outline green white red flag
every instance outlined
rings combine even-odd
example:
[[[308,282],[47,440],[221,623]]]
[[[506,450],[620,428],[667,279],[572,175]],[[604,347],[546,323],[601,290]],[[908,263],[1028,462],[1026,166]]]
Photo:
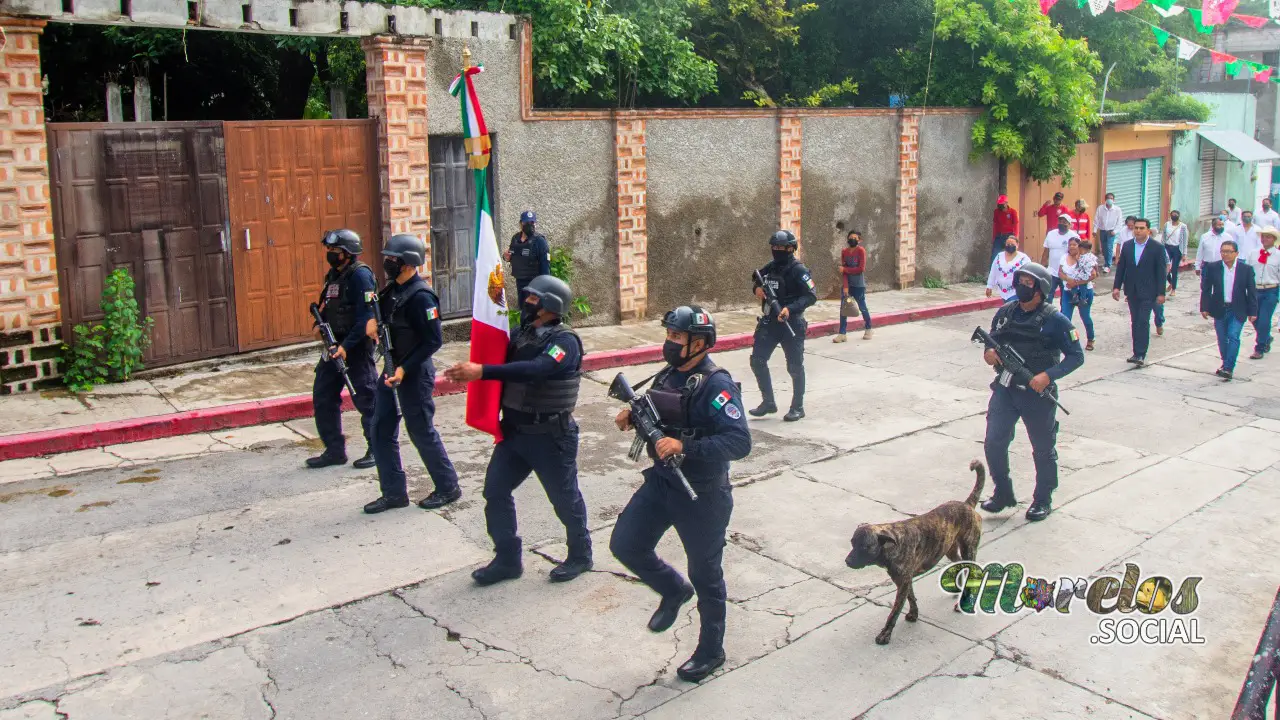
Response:
[[[477,215],[475,224],[476,230],[473,300],[470,349],[470,362],[482,364],[500,364],[505,362],[509,338],[509,327],[505,297],[505,278],[492,219],[488,177],[491,144],[472,78],[484,70],[482,65],[464,69],[451,84],[450,93],[460,99],[462,125],[469,166],[474,174]],[[502,383],[494,380],[479,380],[468,383],[465,419],[467,425],[494,436],[496,442],[502,439],[499,418]]]

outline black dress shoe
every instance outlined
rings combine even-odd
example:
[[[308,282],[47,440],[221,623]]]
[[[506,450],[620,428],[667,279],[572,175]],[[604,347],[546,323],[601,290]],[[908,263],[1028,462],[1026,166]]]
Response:
[[[571,581],[580,575],[591,570],[593,566],[592,559],[583,559],[570,558],[558,565],[550,571],[549,576],[550,581],[555,583]]]
[[[725,655],[721,652],[715,656],[705,659],[698,658],[696,654],[678,668],[677,673],[678,677],[684,681],[696,683],[706,678],[725,663]]]
[[[436,509],[457,501],[461,496],[461,492],[460,488],[456,488],[450,492],[443,492],[437,489],[417,503],[420,508],[429,510]]]
[[[306,459],[305,463],[308,468],[317,469],[332,466],[345,465],[347,461],[345,454],[332,454],[327,451],[318,456]]]
[[[1135,355],[1127,359],[1126,362],[1133,364],[1141,368],[1145,363],[1145,358]]]
[[[774,414],[778,411],[776,404],[772,402],[762,402],[759,406],[749,411],[749,414],[754,417],[762,417],[768,414]]]
[[[805,411],[801,408],[791,408],[784,416],[783,420],[787,422],[792,422],[797,421],[805,417]]]
[[[979,506],[985,511],[991,513],[997,513],[1009,508],[1015,507],[1017,503],[1015,499],[1010,497],[1002,497],[998,495],[994,495]]]
[[[1223,377],[1225,372],[1225,368],[1221,367],[1216,370],[1214,374],[1219,377]]]
[[[367,450],[364,456],[356,460],[351,464],[358,469],[366,469],[374,467],[376,463],[371,450]]]
[[[522,576],[523,569],[521,564],[502,564],[496,557],[491,563],[472,572],[471,576],[478,586],[489,586],[507,580],[516,579]]]
[[[695,592],[692,586],[687,585],[678,595],[663,597],[657,609],[652,616],[648,624],[648,629],[653,632],[658,633],[666,631],[673,625],[679,614],[680,608],[694,597]]]
[[[390,500],[385,497],[380,498],[364,506],[364,512],[368,514],[377,514],[392,509],[403,508],[409,506],[409,500],[406,498],[394,500]]]
[[[1034,502],[1028,509],[1026,513],[1026,520],[1034,522],[1041,521],[1048,517],[1052,511],[1050,503],[1046,502]]]
[[[1221,374],[1222,379],[1225,381],[1231,381],[1233,378],[1233,371],[1228,370],[1224,370]]]

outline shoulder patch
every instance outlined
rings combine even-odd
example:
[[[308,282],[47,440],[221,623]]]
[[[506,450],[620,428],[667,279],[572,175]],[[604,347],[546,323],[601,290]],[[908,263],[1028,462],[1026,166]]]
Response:
[[[1078,342],[1079,338],[1078,332],[1073,328],[1069,332],[1070,339],[1074,342]]]
[[[731,402],[725,406],[725,412],[732,420],[738,420],[742,418],[741,412],[736,405]]]
[[[555,362],[562,362],[566,355],[566,351],[557,344],[553,344],[547,349],[546,354],[552,357]]]
[[[803,281],[807,286],[811,290],[816,290],[815,286],[809,274],[806,273],[801,276]]]
[[[718,410],[731,403],[732,395],[726,390],[720,392],[712,401],[712,405],[714,409]]]
[[[371,303],[377,298],[377,294],[376,290],[372,290],[364,292],[364,303]]]
[[[429,307],[426,312],[426,316],[428,320],[434,320],[439,318],[439,311],[437,307]]]

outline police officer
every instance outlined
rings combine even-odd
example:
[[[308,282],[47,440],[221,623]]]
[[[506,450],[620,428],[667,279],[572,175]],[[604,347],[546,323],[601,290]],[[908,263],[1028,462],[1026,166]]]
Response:
[[[1053,277],[1046,267],[1028,262],[1013,273],[1017,297],[998,309],[989,332],[998,343],[1009,345],[1021,355],[1033,376],[1029,389],[1002,385],[998,376],[991,386],[993,392],[988,406],[985,453],[995,488],[993,496],[981,505],[985,511],[995,513],[1016,505],[1009,469],[1008,451],[1018,419],[1023,420],[1032,446],[1036,477],[1033,501],[1025,515],[1029,521],[1041,521],[1051,513],[1051,496],[1057,485],[1057,454],[1055,446],[1058,428],[1055,402],[1036,394],[1047,387],[1057,395],[1056,381],[1082,366],[1085,357],[1077,335],[1069,320],[1048,301],[1053,291]],[[1000,370],[996,351],[988,348],[984,355],[986,362]]]
[[[526,210],[520,214],[521,232],[512,236],[509,248],[504,254],[504,258],[511,263],[512,273],[516,280],[519,304],[524,305],[526,287],[536,276],[550,276],[549,244],[546,238],[535,231],[536,215],[533,210]]]
[[[464,362],[447,370],[447,378],[460,383],[483,379],[502,381],[502,440],[496,444],[487,470],[484,489],[486,524],[496,550],[495,560],[471,574],[477,584],[485,586],[522,576],[521,539],[518,535],[513,491],[534,471],[567,533],[568,559],[550,571],[551,582],[569,581],[592,568],[592,548],[585,503],[579,489],[577,464],[579,429],[573,415],[579,393],[583,348],[579,336],[563,322],[573,296],[568,284],[548,274],[533,278],[526,287],[526,298],[520,306],[521,327],[509,344],[506,363],[492,366]]]
[[[652,632],[662,632],[673,626],[681,607],[696,594],[701,622],[699,642],[692,656],[676,670],[679,677],[692,683],[702,680],[723,664],[727,592],[721,563],[733,504],[729,474],[730,461],[746,458],[751,448],[750,432],[744,415],[740,389],[726,370],[717,367],[707,356],[716,341],[716,327],[711,315],[698,306],[680,306],[665,315],[662,323],[667,333],[662,355],[668,365],[655,376],[649,395],[658,411],[665,436],[656,445],[656,455],[664,460],[683,455],[679,465],[699,499],[693,500],[665,462],[657,461],[643,472],[644,481],[616,522],[610,548],[619,561],[662,597],[647,626]],[[674,525],[688,557],[688,581],[656,555],[655,548],[662,536]],[[622,431],[631,427],[630,409],[622,409],[615,422]]]
[[[374,406],[376,369],[371,342],[364,331],[367,321],[372,318],[370,303],[376,290],[376,281],[371,269],[356,258],[362,253],[362,243],[358,234],[348,228],[326,232],[322,240],[329,267],[318,303],[323,320],[329,324],[338,345],[325,351],[330,355],[344,359],[348,368],[348,375],[355,390],[352,400],[359,412],[367,447],[365,455],[352,464],[362,469],[375,466],[369,435]],[[345,464],[347,458],[341,422],[341,391],[346,385],[334,363],[326,359],[317,364],[313,390],[313,403],[317,432],[325,447],[321,455],[307,459],[306,466],[316,468]]]
[[[406,233],[391,236],[382,252],[388,284],[379,294],[380,321],[390,327],[392,372],[385,366],[378,383],[372,430],[374,450],[382,496],[364,507],[366,513],[372,514],[409,505],[407,482],[399,451],[399,418],[396,405],[398,395],[407,431],[434,484],[434,490],[417,504],[424,509],[436,509],[461,498],[458,477],[433,423],[435,408],[433,397],[435,370],[431,357],[443,344],[438,298],[416,269],[424,263],[426,247],[420,238]],[[367,330],[376,336],[376,325],[370,322]]]
[[[762,302],[763,315],[760,319],[755,332],[750,364],[763,398],[762,404],[749,412],[754,418],[778,412],[767,362],[777,346],[782,345],[793,387],[793,395],[790,408],[783,421],[798,421],[804,417],[803,402],[805,383],[803,352],[807,324],[802,313],[817,301],[816,290],[808,269],[794,258],[798,245],[795,235],[785,230],[779,230],[769,238],[774,260],[759,271],[765,282],[773,289],[782,310],[773,318],[763,289],[753,276],[755,294]],[[788,324],[794,332],[794,338],[787,328]]]

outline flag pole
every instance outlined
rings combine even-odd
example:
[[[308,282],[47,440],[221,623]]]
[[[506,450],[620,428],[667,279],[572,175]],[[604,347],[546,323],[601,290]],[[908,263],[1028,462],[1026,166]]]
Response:
[[[462,71],[464,73],[471,68],[471,51],[469,50],[469,46],[465,45],[462,51]]]

